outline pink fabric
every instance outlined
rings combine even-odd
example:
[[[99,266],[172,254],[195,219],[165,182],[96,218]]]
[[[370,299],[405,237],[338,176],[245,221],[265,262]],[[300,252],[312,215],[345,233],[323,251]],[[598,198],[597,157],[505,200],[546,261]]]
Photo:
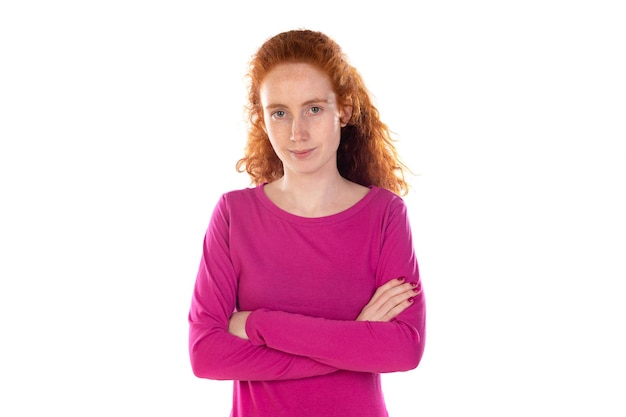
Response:
[[[415,299],[414,304],[390,322],[356,322],[357,316],[379,286],[391,279],[404,276],[408,282],[420,280],[405,203],[401,198],[383,188],[373,187],[365,197],[347,211],[320,218],[303,218],[283,211],[267,199],[261,186],[225,193],[215,207],[206,235],[189,314],[190,332],[190,359],[195,375],[202,378],[234,381],[232,417],[357,417],[387,417],[379,373],[411,370],[418,366],[424,350],[425,306],[423,290]],[[228,334],[228,319],[235,310],[253,311],[245,326],[250,340],[244,340]]]

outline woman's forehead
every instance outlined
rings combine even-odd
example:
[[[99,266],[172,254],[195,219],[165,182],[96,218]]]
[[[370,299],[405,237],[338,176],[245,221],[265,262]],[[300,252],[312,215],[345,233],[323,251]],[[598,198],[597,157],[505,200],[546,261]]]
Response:
[[[265,77],[260,86],[260,96],[264,106],[272,106],[275,104],[287,104],[287,100],[291,104],[295,103],[304,105],[310,102],[334,102],[335,98],[330,79],[324,72],[309,64],[299,63],[290,63],[288,64],[281,64],[272,69]],[[276,101],[281,103],[274,103]]]

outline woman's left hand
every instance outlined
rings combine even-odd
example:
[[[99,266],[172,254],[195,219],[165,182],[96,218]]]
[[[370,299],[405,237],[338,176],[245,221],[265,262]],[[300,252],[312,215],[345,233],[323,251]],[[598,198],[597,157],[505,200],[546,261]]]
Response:
[[[375,321],[386,322],[390,321],[412,305],[414,297],[421,291],[418,282],[405,283],[403,277],[388,282],[378,288],[371,299],[358,316],[357,321]]]
[[[247,340],[249,339],[246,332],[245,328],[247,319],[251,312],[249,311],[240,311],[233,314],[229,320],[228,332],[233,335],[243,339]]]

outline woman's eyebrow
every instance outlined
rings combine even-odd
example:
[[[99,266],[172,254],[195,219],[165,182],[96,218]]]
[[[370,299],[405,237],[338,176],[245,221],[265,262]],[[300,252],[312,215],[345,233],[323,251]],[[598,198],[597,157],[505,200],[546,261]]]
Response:
[[[302,103],[301,105],[302,107],[307,106],[313,104],[319,104],[317,103],[327,104],[331,101],[327,99],[323,99],[315,98],[314,99],[308,100]],[[273,104],[269,104],[264,107],[265,109],[270,110],[278,108],[284,108],[289,107],[283,104],[277,103],[271,103]]]
[[[329,103],[329,100],[327,99],[310,99],[312,100],[308,100],[303,103],[302,106],[305,106],[313,104],[321,103],[325,104]]]

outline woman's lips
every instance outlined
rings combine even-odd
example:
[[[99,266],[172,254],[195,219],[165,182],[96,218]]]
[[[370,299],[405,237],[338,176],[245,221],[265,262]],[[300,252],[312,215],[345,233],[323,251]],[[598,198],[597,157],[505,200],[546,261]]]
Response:
[[[314,150],[314,148],[312,149],[296,150],[292,150],[290,151],[295,158],[299,159],[303,159],[308,157]]]

